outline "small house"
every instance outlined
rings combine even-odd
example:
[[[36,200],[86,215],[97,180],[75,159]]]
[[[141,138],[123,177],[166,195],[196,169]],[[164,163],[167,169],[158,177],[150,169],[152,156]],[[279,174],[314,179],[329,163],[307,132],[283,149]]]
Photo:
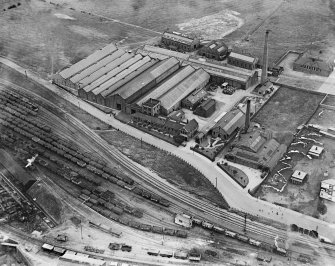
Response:
[[[297,184],[299,185],[303,183],[306,179],[307,177],[307,173],[304,172],[299,170],[296,170],[292,175],[290,180],[293,184]]]

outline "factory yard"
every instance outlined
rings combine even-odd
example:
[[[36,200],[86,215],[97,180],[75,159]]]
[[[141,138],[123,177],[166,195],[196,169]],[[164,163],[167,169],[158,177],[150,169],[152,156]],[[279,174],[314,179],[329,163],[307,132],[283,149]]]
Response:
[[[273,137],[277,139],[280,143],[287,144],[291,142],[293,135],[296,131],[297,127],[309,121],[310,117],[312,116],[324,96],[310,93],[309,92],[295,89],[291,89],[284,87],[280,87],[274,95],[263,107],[251,121],[258,123],[263,127],[272,131],[273,133]]]

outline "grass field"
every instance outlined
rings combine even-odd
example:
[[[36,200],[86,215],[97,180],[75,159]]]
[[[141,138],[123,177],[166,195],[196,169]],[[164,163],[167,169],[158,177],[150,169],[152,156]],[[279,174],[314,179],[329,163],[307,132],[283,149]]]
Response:
[[[312,94],[306,91],[297,90],[281,87],[271,99],[266,104],[253,119],[252,121],[260,124],[267,129],[271,130],[275,134],[273,135],[280,143],[289,144],[293,134],[298,126],[307,122],[311,117],[317,108],[323,97],[322,95]]]
[[[195,169],[182,160],[164,151],[138,140],[119,131],[111,131],[107,132],[100,132],[99,135],[108,142],[136,162],[156,172],[163,178],[175,185],[194,194],[205,198],[217,204],[222,207],[227,208],[227,204],[221,195],[210,182],[208,179]]]

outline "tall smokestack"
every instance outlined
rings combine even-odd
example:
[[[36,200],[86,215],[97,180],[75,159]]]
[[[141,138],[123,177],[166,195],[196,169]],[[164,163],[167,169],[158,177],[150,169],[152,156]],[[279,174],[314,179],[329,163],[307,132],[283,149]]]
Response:
[[[264,84],[266,82],[267,78],[268,60],[268,36],[270,31],[268,30],[266,30],[265,37],[264,51],[263,56],[263,63],[261,79],[261,84]]]
[[[247,105],[245,117],[245,122],[244,133],[247,133],[250,125],[250,101],[251,103],[250,99],[247,99]]]

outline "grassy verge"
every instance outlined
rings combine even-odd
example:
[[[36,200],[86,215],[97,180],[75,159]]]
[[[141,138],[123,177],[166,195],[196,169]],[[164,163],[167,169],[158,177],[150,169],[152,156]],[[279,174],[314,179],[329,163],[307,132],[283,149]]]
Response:
[[[99,135],[109,143],[119,149],[123,153],[136,162],[158,173],[163,178],[175,185],[198,196],[202,197],[224,208],[228,208],[228,205],[222,196],[209,181],[209,180],[194,168],[181,159],[174,156],[165,151],[159,149],[130,136],[118,131],[110,131],[108,132],[98,132]]]

